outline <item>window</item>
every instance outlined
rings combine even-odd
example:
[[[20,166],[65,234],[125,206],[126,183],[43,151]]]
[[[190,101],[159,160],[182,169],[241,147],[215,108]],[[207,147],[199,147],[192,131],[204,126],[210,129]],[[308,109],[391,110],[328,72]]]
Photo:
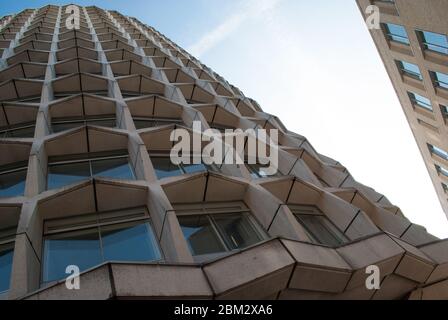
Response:
[[[148,212],[144,209],[135,209],[118,212],[100,213],[68,218],[44,221],[44,227],[43,266],[42,281],[46,283],[67,277],[65,270],[68,265],[77,265],[83,271],[106,262],[122,261],[131,262],[147,262],[161,260],[161,255],[150,221]]]
[[[26,163],[14,165],[12,166],[16,168],[6,170],[0,173],[0,197],[11,197],[22,196],[24,193],[26,180],[27,170]]]
[[[387,38],[390,40],[401,43],[409,45],[409,41],[408,36],[406,30],[403,26],[390,23],[385,23],[384,26]]]
[[[448,107],[443,105],[439,106],[441,107],[441,111],[444,117],[448,117]]]
[[[13,259],[15,239],[16,227],[12,228],[0,229],[0,293],[3,293],[9,290]]]
[[[447,185],[443,183],[442,182],[442,186],[445,193],[448,193],[448,185]]]
[[[88,154],[78,155],[71,157],[66,157],[49,159],[47,182],[47,189],[56,189],[70,184],[79,182],[83,180],[97,177],[118,179],[125,180],[136,180],[126,152],[119,152],[104,154]]]
[[[432,78],[436,87],[441,87],[447,89],[448,89],[448,74],[446,74],[438,72],[430,72]]]
[[[270,166],[267,166],[269,165],[263,166],[259,164],[246,164],[246,166],[250,173],[252,177],[252,178],[257,179],[261,178],[278,177],[282,176],[282,175],[277,169],[277,173],[273,175],[269,175],[266,173],[266,169]]]
[[[436,165],[436,169],[438,173],[446,177],[448,177],[448,169],[445,168],[438,165]]]
[[[211,129],[214,129],[220,131],[222,133],[226,133],[226,130],[234,130],[237,128],[230,126],[229,126],[218,124],[211,124]]]
[[[444,151],[444,150],[432,145],[428,144],[428,147],[431,153],[436,155],[446,160],[448,160],[448,152]]]
[[[152,128],[154,127],[167,125],[174,124],[182,124],[182,120],[178,119],[160,118],[151,118],[135,117],[134,119],[134,123],[137,130],[147,128]]]
[[[417,65],[403,61],[397,61],[397,65],[401,73],[416,79],[421,80],[423,79],[419,68]]]
[[[420,95],[416,93],[410,92],[408,92],[409,97],[411,101],[414,105],[417,105],[423,108],[431,111],[433,110],[432,107],[431,101],[427,98]]]
[[[217,165],[207,165],[202,163],[198,164],[182,164],[177,165],[173,164],[169,155],[160,156],[154,155],[156,156],[151,156],[151,160],[158,179],[162,179],[164,178],[178,176],[186,174],[192,174],[200,172],[210,171],[217,172],[221,172]]]
[[[32,123],[19,125],[17,126],[0,129],[0,138],[33,138],[34,136],[35,128],[35,124],[34,122]]]
[[[33,103],[40,103],[41,99],[41,98],[40,94],[39,96],[26,97],[14,99],[12,100],[17,100],[18,102]]]
[[[340,246],[348,241],[348,238],[316,207],[302,206],[289,206],[291,210],[299,222],[304,228],[310,239],[315,243],[335,247]]]
[[[268,237],[258,225],[251,215],[248,209],[244,206],[235,205],[227,208],[224,207],[219,209],[205,208],[200,209],[203,214],[189,214],[188,210],[175,210],[178,214],[178,219],[184,236],[188,244],[190,251],[197,261],[208,259],[231,251],[243,249],[256,244]],[[196,208],[193,212],[198,212]]]
[[[448,55],[448,43],[447,36],[442,34],[435,33],[426,31],[417,31],[418,34],[422,40],[423,45],[425,49],[437,52],[443,54]]]
[[[65,118],[67,119],[56,118],[52,120],[52,129],[53,133],[56,133],[75,128],[88,125],[100,126],[113,128],[117,126],[116,125],[115,115],[107,115],[99,117],[77,118],[71,118],[73,119]]]

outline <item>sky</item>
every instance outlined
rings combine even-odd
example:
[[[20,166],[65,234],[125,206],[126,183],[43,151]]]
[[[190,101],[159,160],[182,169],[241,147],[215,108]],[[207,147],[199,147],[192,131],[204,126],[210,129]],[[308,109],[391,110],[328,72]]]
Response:
[[[105,9],[111,9],[135,17],[152,26],[195,56],[259,103],[264,111],[278,116],[289,130],[306,136],[318,152],[329,156],[345,165],[357,181],[367,185],[386,195],[391,202],[398,206],[411,221],[426,227],[429,232],[441,238],[448,238],[448,220],[443,212],[430,178],[403,112],[381,60],[354,0],[188,0],[93,0],[87,1],[79,0],[76,5],[96,5]],[[27,1],[3,1],[0,10],[0,15],[17,12],[27,7],[38,7],[49,3],[41,0]],[[66,1],[53,1],[52,4],[66,4]]]

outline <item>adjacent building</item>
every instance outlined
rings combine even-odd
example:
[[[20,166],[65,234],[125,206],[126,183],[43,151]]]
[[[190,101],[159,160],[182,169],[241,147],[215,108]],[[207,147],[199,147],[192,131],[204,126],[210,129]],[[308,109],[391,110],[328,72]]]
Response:
[[[29,9],[1,19],[0,42],[0,297],[4,299],[162,299],[444,299],[448,298],[448,241],[438,239],[405,218],[401,210],[380,193],[356,181],[342,164],[316,151],[306,138],[287,129],[276,116],[263,112],[256,102],[160,33],[136,19],[95,7],[80,7],[80,28],[73,30],[64,23],[70,16],[65,7],[49,5],[38,9]],[[194,137],[194,121],[199,121],[204,129],[277,129],[279,137],[279,172],[269,177],[261,164],[242,164],[210,165],[206,163],[174,165],[168,154],[173,146],[170,136],[174,129],[183,128]],[[373,265],[379,269],[380,290],[366,287],[367,269]],[[78,269],[81,273],[79,290],[69,290],[65,279]]]
[[[383,61],[400,101],[432,180],[444,211],[448,216],[448,56],[448,23],[446,16],[448,9],[448,2],[443,0],[391,0],[385,1],[357,0],[361,11],[366,17],[366,8],[371,5],[376,5],[380,10],[381,29],[371,29],[371,34]]]

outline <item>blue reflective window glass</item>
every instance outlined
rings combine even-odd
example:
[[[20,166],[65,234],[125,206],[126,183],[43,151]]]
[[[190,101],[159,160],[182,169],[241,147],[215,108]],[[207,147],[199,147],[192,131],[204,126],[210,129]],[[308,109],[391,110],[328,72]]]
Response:
[[[27,169],[21,170],[3,174],[0,174],[0,197],[12,197],[21,196],[24,194],[26,178]]]
[[[90,178],[90,165],[88,161],[83,162],[64,164],[50,165],[48,169],[47,182],[47,189],[54,189],[58,188],[85,180]]]
[[[433,111],[431,101],[427,98],[420,95],[416,93],[409,92],[409,96],[412,102],[417,105],[424,108]]]
[[[436,168],[439,173],[447,177],[448,177],[448,169],[445,168],[440,166],[436,165]]]
[[[390,23],[386,23],[385,25],[387,34],[390,40],[406,44],[409,44],[409,41],[408,36],[406,30],[403,26]]]
[[[35,127],[34,125],[32,126],[25,127],[13,129],[8,130],[3,133],[3,137],[8,138],[32,138],[34,137]],[[0,132],[0,136],[2,135]]]
[[[447,36],[442,34],[435,33],[426,31],[420,31],[423,41],[423,45],[424,45],[426,49],[438,52],[444,54],[448,54],[448,43]]]
[[[429,145],[429,148],[432,153],[437,155],[443,158],[448,160],[448,152],[447,152],[444,150],[435,146]]]
[[[433,72],[433,76],[435,81],[436,86],[442,87],[446,89],[448,89],[448,74],[446,74],[438,72]]]
[[[9,290],[10,284],[10,280],[12,267],[14,250],[13,245],[8,246],[2,249],[0,246],[0,293]]]
[[[399,61],[399,65],[403,73],[418,79],[421,80],[422,80],[422,76],[419,68],[417,65],[404,61]]]
[[[102,258],[100,246],[99,233],[97,228],[93,228],[87,230],[65,233],[47,237],[44,244],[44,258],[43,281],[48,282],[58,280],[67,277],[66,270],[67,266],[71,265],[75,265],[79,267],[82,272],[97,265],[101,264]]]
[[[131,223],[115,225],[111,226],[101,227],[101,236],[103,248],[104,260],[109,261],[152,261],[161,259],[161,255],[159,250],[150,224],[146,222],[147,223]]]
[[[189,174],[201,172],[207,171],[208,168],[203,164],[182,164],[181,166],[185,173]]]
[[[132,169],[130,165],[127,157],[125,158],[110,159],[96,160],[92,161],[92,172],[94,177],[112,178],[117,179],[130,180],[134,180],[134,175]]]

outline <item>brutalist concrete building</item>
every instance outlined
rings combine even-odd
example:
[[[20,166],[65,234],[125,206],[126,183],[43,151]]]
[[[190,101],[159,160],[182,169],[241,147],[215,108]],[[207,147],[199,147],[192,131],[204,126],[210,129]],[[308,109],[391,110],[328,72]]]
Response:
[[[448,82],[448,23],[446,16],[448,9],[448,2],[443,0],[397,0],[391,1],[357,0],[359,7],[365,16],[368,5],[375,5],[379,8],[381,24],[379,29],[372,29],[371,33],[402,106],[428,170],[444,211],[448,216]]]
[[[444,299],[448,298],[448,243],[427,233],[423,227],[413,224],[383,195],[356,181],[342,164],[317,152],[305,137],[289,131],[275,116],[263,112],[257,103],[154,29],[135,19],[94,7],[80,7],[80,28],[72,30],[65,23],[70,14],[65,7],[47,6],[39,9],[29,9],[1,20],[0,125],[0,290],[2,299],[123,299],[136,298],[159,299]],[[185,128],[193,136],[193,121],[200,121],[203,129],[279,129],[279,173],[268,177],[260,164],[210,166],[205,164],[173,165],[168,155],[174,144],[169,137],[175,128]],[[79,290],[69,290],[66,285],[67,269],[75,265],[81,270]],[[380,290],[366,287],[367,268],[373,265],[379,269]]]

